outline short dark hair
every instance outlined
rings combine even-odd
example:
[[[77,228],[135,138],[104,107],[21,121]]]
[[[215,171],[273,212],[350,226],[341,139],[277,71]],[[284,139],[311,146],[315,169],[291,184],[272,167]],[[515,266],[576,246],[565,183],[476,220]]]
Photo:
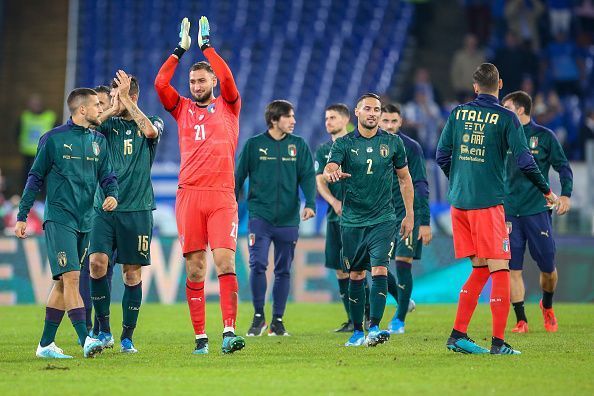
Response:
[[[531,115],[532,101],[530,95],[523,91],[515,91],[505,96],[501,102],[502,104],[510,100],[514,105],[517,108],[523,107],[526,115],[529,116]]]
[[[362,101],[367,98],[372,98],[377,99],[381,104],[381,100],[380,96],[374,93],[366,93],[362,95],[357,99],[356,106],[358,106],[361,102]]]
[[[498,70],[496,66],[490,63],[483,63],[477,68],[473,74],[473,81],[483,90],[492,92],[498,90],[499,86],[499,79],[500,79]]]
[[[273,127],[272,122],[279,120],[281,116],[289,116],[290,111],[294,109],[293,105],[289,101],[283,100],[274,100],[267,105],[265,112],[265,118],[268,129]]]
[[[192,71],[201,70],[205,70],[210,73],[213,74],[214,74],[214,72],[211,66],[208,62],[202,61],[201,61],[194,63],[190,68],[190,72]]]
[[[347,105],[342,103],[336,103],[328,106],[325,110],[326,111],[334,111],[348,118],[350,118],[350,113],[349,109]]]
[[[67,99],[67,104],[71,114],[75,112],[77,108],[85,103],[90,96],[96,96],[97,94],[93,89],[87,88],[76,88],[70,92]]]
[[[139,86],[138,79],[134,75],[128,74],[128,75],[131,79],[129,94],[132,95],[138,95],[139,93]],[[112,83],[112,88],[118,88],[117,84],[115,80],[113,80]]]
[[[389,103],[382,106],[382,113],[396,113],[400,115],[401,115],[401,109],[399,105],[397,104]]]
[[[92,89],[97,93],[104,93],[108,95],[111,93],[111,88],[106,85],[99,85]]]

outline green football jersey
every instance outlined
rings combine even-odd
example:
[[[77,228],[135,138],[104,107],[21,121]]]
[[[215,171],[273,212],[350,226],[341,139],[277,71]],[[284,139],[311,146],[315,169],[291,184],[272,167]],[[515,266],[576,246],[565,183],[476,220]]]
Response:
[[[25,221],[34,202],[36,194],[41,190],[42,185],[46,183],[46,198],[44,220],[59,223],[82,233],[90,232],[93,215],[93,201],[95,190],[99,187],[104,194],[118,199],[118,185],[107,151],[107,143],[103,134],[76,124],[71,119],[66,123],[43,135],[39,143],[35,160],[30,171],[26,186],[22,196],[17,217],[18,221]]]
[[[317,176],[323,174],[324,168],[328,161],[330,154],[331,149],[333,142],[329,141],[321,145],[317,150],[315,156],[315,170]],[[342,201],[343,197],[343,185],[340,181],[336,183],[328,183],[329,190],[336,199]],[[327,212],[327,222],[336,222],[340,220],[340,218],[333,209],[331,205],[328,205]]]
[[[401,138],[379,129],[372,138],[365,138],[357,130],[335,141],[331,149],[330,156],[327,163],[336,163],[342,167],[342,171],[352,175],[348,178],[343,180],[344,187],[343,210],[341,225],[345,227],[361,227],[373,225],[396,219],[392,193],[392,187],[396,169],[404,168],[407,164],[406,152]]]
[[[504,204],[504,167],[508,148],[513,155],[519,168],[544,195],[550,191],[548,184],[530,154],[522,127],[516,115],[498,104],[498,99],[493,95],[481,94],[474,100],[456,107],[451,113],[443,129],[438,145],[436,156],[437,163],[449,179],[449,189],[448,194],[450,205],[460,209],[479,209]]]
[[[235,173],[235,181],[236,197],[238,197],[246,179],[249,178],[249,186],[247,199],[249,218],[257,218],[265,220],[275,226],[280,227],[298,226],[300,222],[300,207],[301,203],[299,188],[303,191],[305,199],[305,207],[315,210],[316,185],[313,159],[307,143],[302,137],[287,133],[281,140],[274,139],[268,131],[248,139],[245,144],[240,154]]]
[[[571,197],[573,185],[573,176],[571,168],[559,141],[552,131],[532,121],[523,126],[530,150],[540,170],[547,181],[551,166],[558,172],[562,188],[561,195]],[[519,169],[509,151],[506,162],[506,194],[504,204],[506,215],[517,216],[527,216],[537,214],[549,210],[544,197],[525,175]]]
[[[414,187],[414,211],[415,219],[419,221],[421,225],[430,225],[429,192],[428,183],[426,175],[425,158],[420,144],[411,138],[399,131],[398,136],[402,139],[406,152],[409,170]],[[404,218],[406,214],[404,202],[400,188],[400,184],[396,176],[393,183],[393,196],[395,209],[398,219]]]
[[[159,134],[157,138],[152,139],[146,138],[134,120],[126,120],[120,117],[113,117],[103,122],[97,130],[106,136],[111,163],[118,179],[120,200],[116,211],[127,212],[155,209],[154,194],[151,181],[151,168],[155,157],[157,145],[163,130],[163,122],[158,116],[148,118],[157,129]],[[95,197],[95,207],[101,207],[105,198],[101,189],[97,189]]]

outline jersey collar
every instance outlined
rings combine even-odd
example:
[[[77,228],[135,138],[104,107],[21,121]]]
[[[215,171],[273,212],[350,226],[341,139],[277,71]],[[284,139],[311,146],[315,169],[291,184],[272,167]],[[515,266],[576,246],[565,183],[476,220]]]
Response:
[[[360,138],[359,137],[366,139],[372,139],[370,138],[366,138],[361,135],[358,129],[359,128],[355,128],[353,132],[353,136],[356,138]],[[378,128],[378,130],[376,134],[371,138],[378,136],[382,134],[386,134],[389,133],[385,131],[380,128]]]
[[[489,94],[480,94],[477,96],[477,100],[480,100],[485,101],[491,103],[499,103],[499,101],[497,97]]]
[[[73,122],[72,118],[69,118],[66,124],[70,127],[71,130],[83,132],[88,132],[88,128],[84,128],[83,126],[76,124]]]

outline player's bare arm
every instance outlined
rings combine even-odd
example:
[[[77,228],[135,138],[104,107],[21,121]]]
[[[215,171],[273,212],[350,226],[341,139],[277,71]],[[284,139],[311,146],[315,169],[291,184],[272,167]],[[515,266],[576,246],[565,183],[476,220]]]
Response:
[[[145,136],[152,139],[158,137],[158,131],[148,118],[139,108],[135,101],[131,98],[129,94],[131,81],[131,77],[126,74],[122,69],[117,71],[115,81],[118,87],[118,91],[119,99]]]
[[[403,240],[409,237],[414,228],[414,212],[413,208],[414,200],[414,189],[409,171],[407,166],[400,169],[396,169],[396,173],[398,180],[406,211],[406,215],[402,222],[400,230],[400,235]]]
[[[328,186],[327,181],[324,175],[316,175],[316,183],[318,191],[320,194],[328,203],[333,209],[338,216],[342,216],[342,202],[335,197],[331,192]]]
[[[334,183],[347,178],[351,177],[351,174],[342,171],[341,167],[335,163],[328,163],[324,169],[324,176],[327,182]]]

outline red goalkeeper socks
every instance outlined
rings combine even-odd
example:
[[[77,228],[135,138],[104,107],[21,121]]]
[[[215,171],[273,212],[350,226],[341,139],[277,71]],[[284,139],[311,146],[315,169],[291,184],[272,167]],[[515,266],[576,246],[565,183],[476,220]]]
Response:
[[[238,285],[237,278],[235,273],[227,273],[219,276],[220,298],[220,303],[224,327],[225,327],[224,332],[230,331],[234,332],[237,314],[238,294]]]
[[[474,311],[478,302],[478,299],[482,290],[489,278],[490,274],[487,266],[481,267],[473,267],[472,271],[468,279],[461,289],[456,317],[454,325],[454,329],[465,334]]]
[[[186,282],[186,295],[193,327],[196,335],[200,335],[205,334],[205,307],[204,286],[204,282],[192,282],[188,280]]]
[[[503,340],[509,312],[510,310],[510,274],[509,270],[501,270],[491,273],[492,285],[490,300],[490,306],[492,314],[492,321],[493,337]]]

